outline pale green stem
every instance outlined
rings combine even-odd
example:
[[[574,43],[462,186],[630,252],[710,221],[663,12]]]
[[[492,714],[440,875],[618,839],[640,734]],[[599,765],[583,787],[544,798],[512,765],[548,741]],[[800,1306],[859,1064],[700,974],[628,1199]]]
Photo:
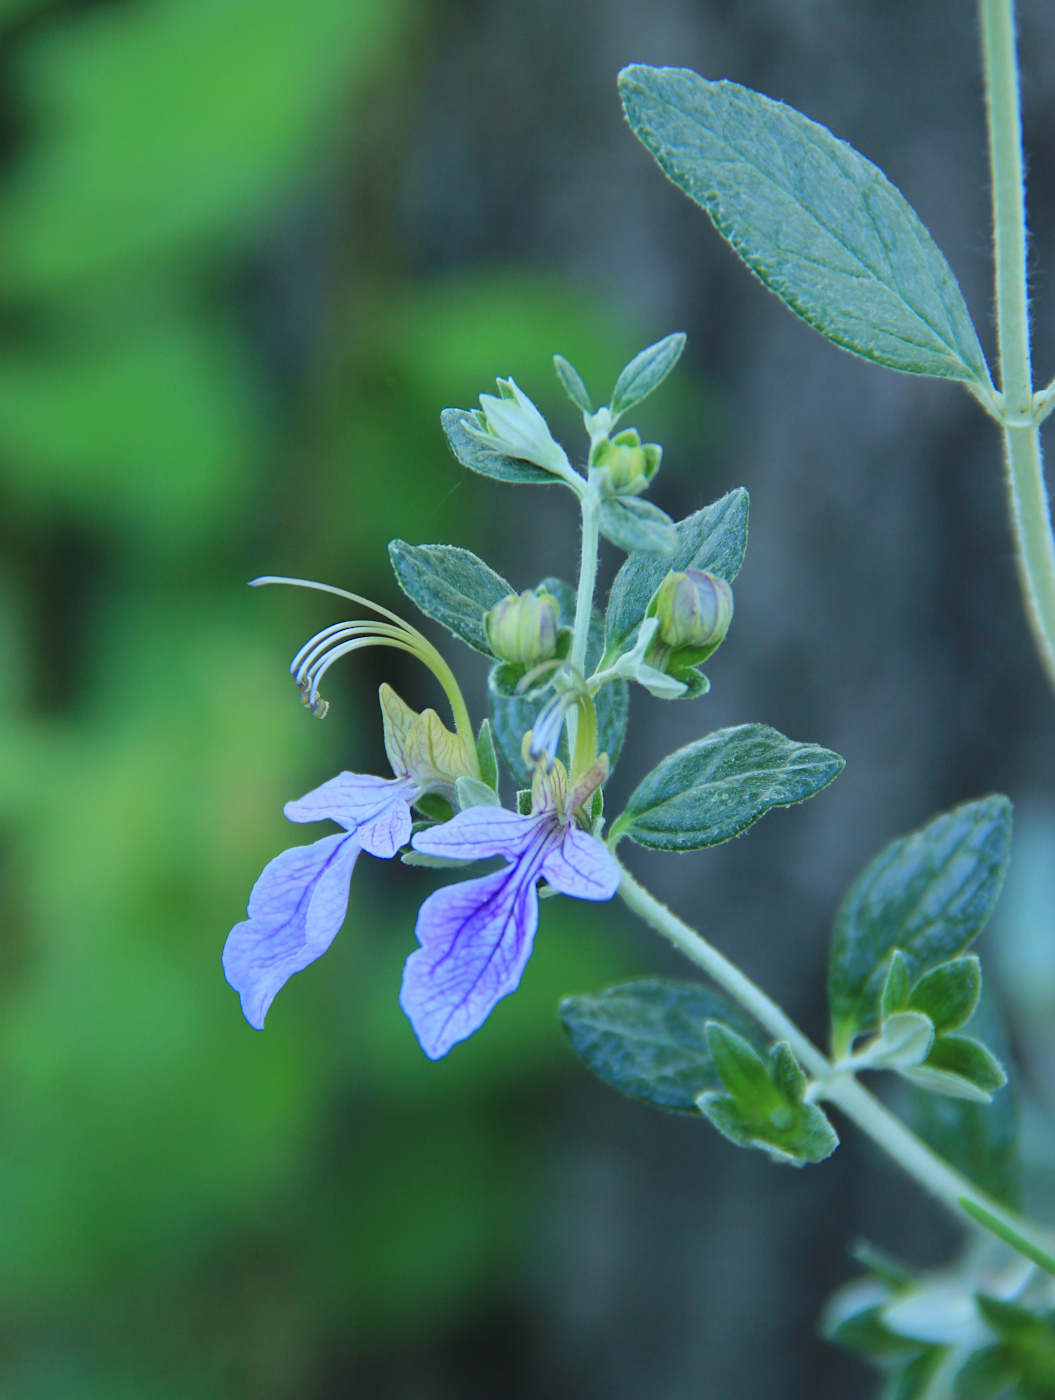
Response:
[[[1055,550],[1032,387],[1030,353],[1025,204],[1019,88],[1013,0],[980,0],[989,136],[994,228],[998,333],[1000,353],[1006,468],[1020,582],[1035,643],[1051,684],[1055,687]]]
[[[836,1106],[933,1196],[937,1197],[962,1222],[977,1226],[960,1205],[961,1196],[973,1201],[1043,1249],[1049,1247],[1039,1230],[985,1194],[929,1148],[851,1074],[836,1068],[784,1013],[781,1008],[731,962],[651,894],[623,866],[619,896],[643,920],[672,943],[726,991],[775,1039],[787,1042],[804,1069],[822,1085],[820,1096]]]
[[[573,636],[567,662],[580,673],[584,672],[586,652],[596,583],[599,541],[598,511],[600,502],[595,488],[589,484],[580,497],[582,516],[582,549]],[[569,753],[574,755],[577,735],[577,708],[572,707],[567,717]]]

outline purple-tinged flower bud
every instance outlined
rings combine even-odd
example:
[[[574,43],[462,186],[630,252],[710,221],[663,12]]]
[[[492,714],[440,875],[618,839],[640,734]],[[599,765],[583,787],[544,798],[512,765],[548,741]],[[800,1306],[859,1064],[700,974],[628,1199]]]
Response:
[[[732,621],[734,606],[732,589],[725,580],[701,570],[690,569],[684,572],[670,572],[664,580],[656,595],[652,611],[658,622],[658,639],[674,652],[685,648],[713,651],[725,637]]]
[[[554,656],[557,648],[559,613],[559,604],[554,596],[544,591],[540,593],[528,590],[518,596],[512,595],[502,599],[484,617],[484,630],[493,653],[502,660],[531,668]]]
[[[594,454],[591,464],[603,474],[606,494],[637,495],[645,491],[660,465],[662,450],[658,444],[642,444],[637,430],[629,429],[616,435],[612,440],[603,442]]]

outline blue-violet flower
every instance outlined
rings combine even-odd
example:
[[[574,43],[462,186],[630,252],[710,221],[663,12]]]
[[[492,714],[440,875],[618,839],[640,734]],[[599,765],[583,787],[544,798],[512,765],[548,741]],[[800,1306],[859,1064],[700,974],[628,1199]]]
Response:
[[[415,932],[421,947],[408,958],[399,999],[427,1056],[437,1060],[480,1027],[498,1001],[516,988],[531,952],[538,921],[538,880],[543,877],[555,891],[585,900],[612,899],[620,883],[619,865],[603,843],[577,825],[576,812],[582,813],[609,770],[604,754],[570,788],[564,766],[556,761],[548,773],[542,763],[535,769],[530,816],[491,807],[469,808],[444,824],[415,834],[411,846],[426,855],[466,860],[502,857],[507,863],[503,870],[442,888],[427,899],[420,909]]]

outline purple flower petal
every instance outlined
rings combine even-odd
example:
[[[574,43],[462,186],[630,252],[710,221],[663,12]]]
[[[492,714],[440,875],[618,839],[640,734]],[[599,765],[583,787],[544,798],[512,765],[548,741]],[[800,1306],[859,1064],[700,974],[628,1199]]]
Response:
[[[410,956],[405,966],[400,1001],[428,1058],[438,1059],[480,1027],[498,1001],[517,987],[529,956],[538,921],[538,903],[535,885],[541,851],[536,848],[515,865],[483,877],[447,886],[427,898],[419,913],[416,932],[422,947]]]
[[[444,824],[417,833],[412,840],[413,848],[425,854],[458,859],[473,860],[502,855],[512,861],[520,854],[544,818],[524,816],[507,810],[490,806],[479,806],[460,812]]]
[[[236,925],[227,937],[222,960],[227,981],[240,995],[243,1013],[251,1026],[261,1030],[271,1001],[288,978],[314,961],[328,948],[346,915],[350,876],[360,847],[355,836],[337,833],[306,846],[291,848],[268,863],[251,892],[248,909],[249,919]]]
[[[287,803],[284,808],[285,817],[294,822],[309,822],[329,819],[343,826],[349,831],[354,831],[388,812],[395,800],[406,805],[417,789],[413,781],[405,778],[385,779],[375,776],[343,772],[307,794],[300,800]]]
[[[411,810],[405,794],[392,794],[390,805],[358,828],[356,836],[365,851],[379,859],[391,859],[410,839],[412,827]],[[410,790],[413,795],[417,792],[416,784],[412,784]]]
[[[542,865],[542,872],[549,884],[565,895],[588,900],[607,900],[613,897],[620,885],[621,873],[615,858],[602,842],[572,824],[565,828],[562,842],[549,848]]]

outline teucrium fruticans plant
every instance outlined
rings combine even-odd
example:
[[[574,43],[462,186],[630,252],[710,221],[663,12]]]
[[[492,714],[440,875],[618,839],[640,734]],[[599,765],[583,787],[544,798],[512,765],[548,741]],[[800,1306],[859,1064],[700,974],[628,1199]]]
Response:
[[[282,983],[325,951],[344,919],[352,867],[359,852],[457,872],[422,904],[400,999],[426,1054],[436,1059],[475,1030],[518,983],[538,925],[539,897],[557,893],[597,902],[619,897],[707,974],[709,983],[651,979],[565,1000],[560,1012],[573,1047],[611,1086],[656,1107],[708,1119],[727,1139],[796,1166],[823,1161],[839,1144],[825,1106],[833,1105],[986,1240],[943,1278],[918,1278],[869,1248],[861,1256],[869,1274],[832,1300],[824,1331],[891,1370],[890,1397],[1055,1396],[1055,1295],[1049,1239],[1010,1208],[1010,1183],[990,1170],[982,1191],[967,1146],[993,1158],[1006,1122],[1005,1070],[987,1043],[980,963],[971,948],[993,911],[1010,858],[1011,804],[999,795],[964,803],[888,846],[850,886],[834,923],[828,978],[832,1053],[822,1054],[757,985],[651,895],[614,857],[621,839],[668,852],[697,851],[738,837],[767,812],[819,794],[844,766],[838,755],[752,722],[709,733],[668,756],[638,783],[621,813],[605,815],[603,789],[623,747],[633,684],[664,700],[695,699],[710,689],[702,670],[733,622],[733,587],[747,545],[747,494],[739,489],[677,523],[648,499],[663,453],[623,420],[675,368],[686,338],[672,334],[634,357],[597,408],[579,372],[559,354],[553,367],[583,419],[588,445],[577,469],[532,401],[508,378],[474,410],[446,409],[441,424],[462,466],[505,483],[566,486],[581,510],[582,544],[577,586],[552,577],[520,591],[464,548],[391,542],[391,565],[406,597],[462,642],[490,657],[490,717],[475,729],[450,665],[422,634],[391,611],[334,588],[372,618],[327,627],[299,651],[291,669],[312,712],[325,713],[318,686],[332,662],[364,646],[394,646],[430,667],[449,698],[454,731],[432,710],[417,714],[386,684],[379,695],[392,778],[343,773],[284,809],[292,821],[334,820],[341,831],[279,855],[264,871],[224,951],[224,970],[257,1028]],[[981,0],[993,178],[1002,389],[996,389],[955,276],[915,212],[875,166],[804,115],[730,82],[709,82],[687,70],[629,67],[619,77],[628,122],[671,180],[700,205],[743,260],[788,306],[836,344],[889,368],[962,382],[1005,434],[1012,515],[1026,605],[1042,661],[1055,682],[1055,555],[1040,457],[1038,425],[1055,404],[1055,384],[1035,395],[1031,382],[1017,73],[1011,0]],[[935,1105],[936,1127],[966,1170],[941,1157],[858,1081],[861,1070],[893,1072]],[[627,553],[601,614],[594,599],[600,535]],[[499,798],[498,755],[520,787],[510,807]],[[483,875],[464,868],[498,856],[503,868]]]

